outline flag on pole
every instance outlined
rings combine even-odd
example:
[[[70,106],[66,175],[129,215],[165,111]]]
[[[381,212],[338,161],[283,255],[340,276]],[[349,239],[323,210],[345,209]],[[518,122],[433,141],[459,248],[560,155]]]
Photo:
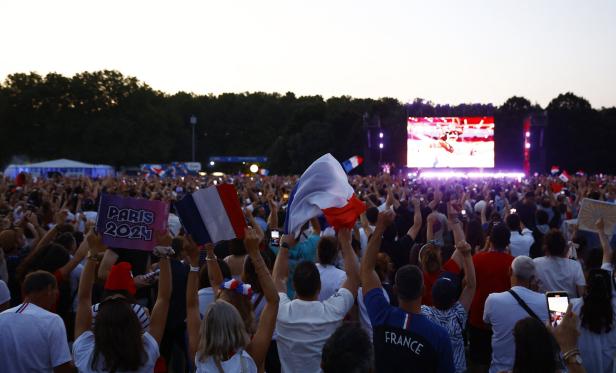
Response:
[[[558,174],[560,171],[559,167],[555,165],[551,167],[551,174],[554,175]]]
[[[352,170],[357,167],[363,163],[363,158],[360,156],[354,156],[343,162],[342,163],[342,168],[343,166],[345,172],[348,173]]]
[[[570,179],[570,175],[565,171],[564,171],[559,175],[559,179],[565,183],[567,183]]]
[[[347,177],[339,162],[329,153],[324,155],[311,164],[302,175],[293,189],[288,202],[284,229],[287,234],[297,234],[303,224],[312,218],[324,213],[328,223],[336,229],[346,227],[351,228],[360,214],[366,210],[365,203],[359,200],[354,194],[353,188],[349,185]]]
[[[183,199],[176,203],[176,209],[181,222],[186,230],[198,244],[210,243],[216,243],[223,240],[230,240],[236,238],[243,238],[246,225],[245,218],[240,206],[237,193],[233,184],[222,184],[216,186],[212,186],[205,189],[201,189],[191,194],[186,195]]]

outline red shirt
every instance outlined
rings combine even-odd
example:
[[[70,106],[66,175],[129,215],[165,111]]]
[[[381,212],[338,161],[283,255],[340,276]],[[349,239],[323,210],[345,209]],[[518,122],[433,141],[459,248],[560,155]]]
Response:
[[[422,298],[422,305],[433,306],[432,295],[432,288],[437,279],[445,272],[449,272],[458,275],[461,271],[458,265],[453,259],[449,259],[443,266],[441,270],[433,273],[423,272],[424,288],[424,292]]]
[[[474,255],[473,260],[476,276],[476,291],[470,309],[469,322],[472,326],[488,330],[488,326],[483,322],[483,315],[485,302],[489,294],[497,292],[503,292],[510,289],[510,268],[514,257],[506,253],[502,252],[491,251],[489,252],[482,252]]]

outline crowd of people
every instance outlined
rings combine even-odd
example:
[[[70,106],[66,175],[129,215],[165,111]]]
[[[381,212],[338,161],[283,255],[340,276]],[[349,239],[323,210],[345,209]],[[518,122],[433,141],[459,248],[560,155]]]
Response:
[[[616,372],[616,298],[615,257],[603,218],[595,222],[598,234],[579,229],[575,223],[583,197],[614,203],[616,196],[616,177],[603,175],[571,177],[567,182],[551,176],[537,176],[522,180],[488,179],[432,180],[399,176],[349,176],[349,182],[367,207],[353,228],[333,230],[321,216],[309,220],[297,235],[282,232],[289,197],[299,176],[227,175],[160,179],[156,177],[112,177],[101,179],[61,177],[37,178],[22,173],[14,180],[0,177],[0,372],[360,372]],[[169,202],[168,230],[155,233],[156,246],[153,252],[105,246],[95,228],[99,198],[104,193]],[[247,221],[245,238],[198,246],[182,227],[173,205],[188,193],[220,183],[234,183]],[[550,324],[545,292],[566,291],[570,305],[559,326]]]

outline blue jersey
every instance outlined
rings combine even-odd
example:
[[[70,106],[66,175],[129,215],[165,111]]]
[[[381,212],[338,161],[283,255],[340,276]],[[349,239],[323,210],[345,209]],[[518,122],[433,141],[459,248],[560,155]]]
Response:
[[[442,327],[430,321],[426,316],[419,314],[410,314],[396,307],[391,306],[384,296],[381,288],[375,288],[368,292],[364,298],[365,305],[372,324],[376,368],[376,372],[422,372],[451,373],[455,372],[451,342],[447,331]]]

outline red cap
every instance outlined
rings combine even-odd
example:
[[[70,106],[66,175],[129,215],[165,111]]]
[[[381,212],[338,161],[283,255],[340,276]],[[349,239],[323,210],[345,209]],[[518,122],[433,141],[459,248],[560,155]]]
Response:
[[[117,291],[118,290],[124,290],[128,292],[132,295],[135,295],[136,291],[136,288],[131,272],[132,267],[130,263],[126,262],[121,262],[117,264],[112,266],[109,274],[105,283],[104,289],[107,290]]]

